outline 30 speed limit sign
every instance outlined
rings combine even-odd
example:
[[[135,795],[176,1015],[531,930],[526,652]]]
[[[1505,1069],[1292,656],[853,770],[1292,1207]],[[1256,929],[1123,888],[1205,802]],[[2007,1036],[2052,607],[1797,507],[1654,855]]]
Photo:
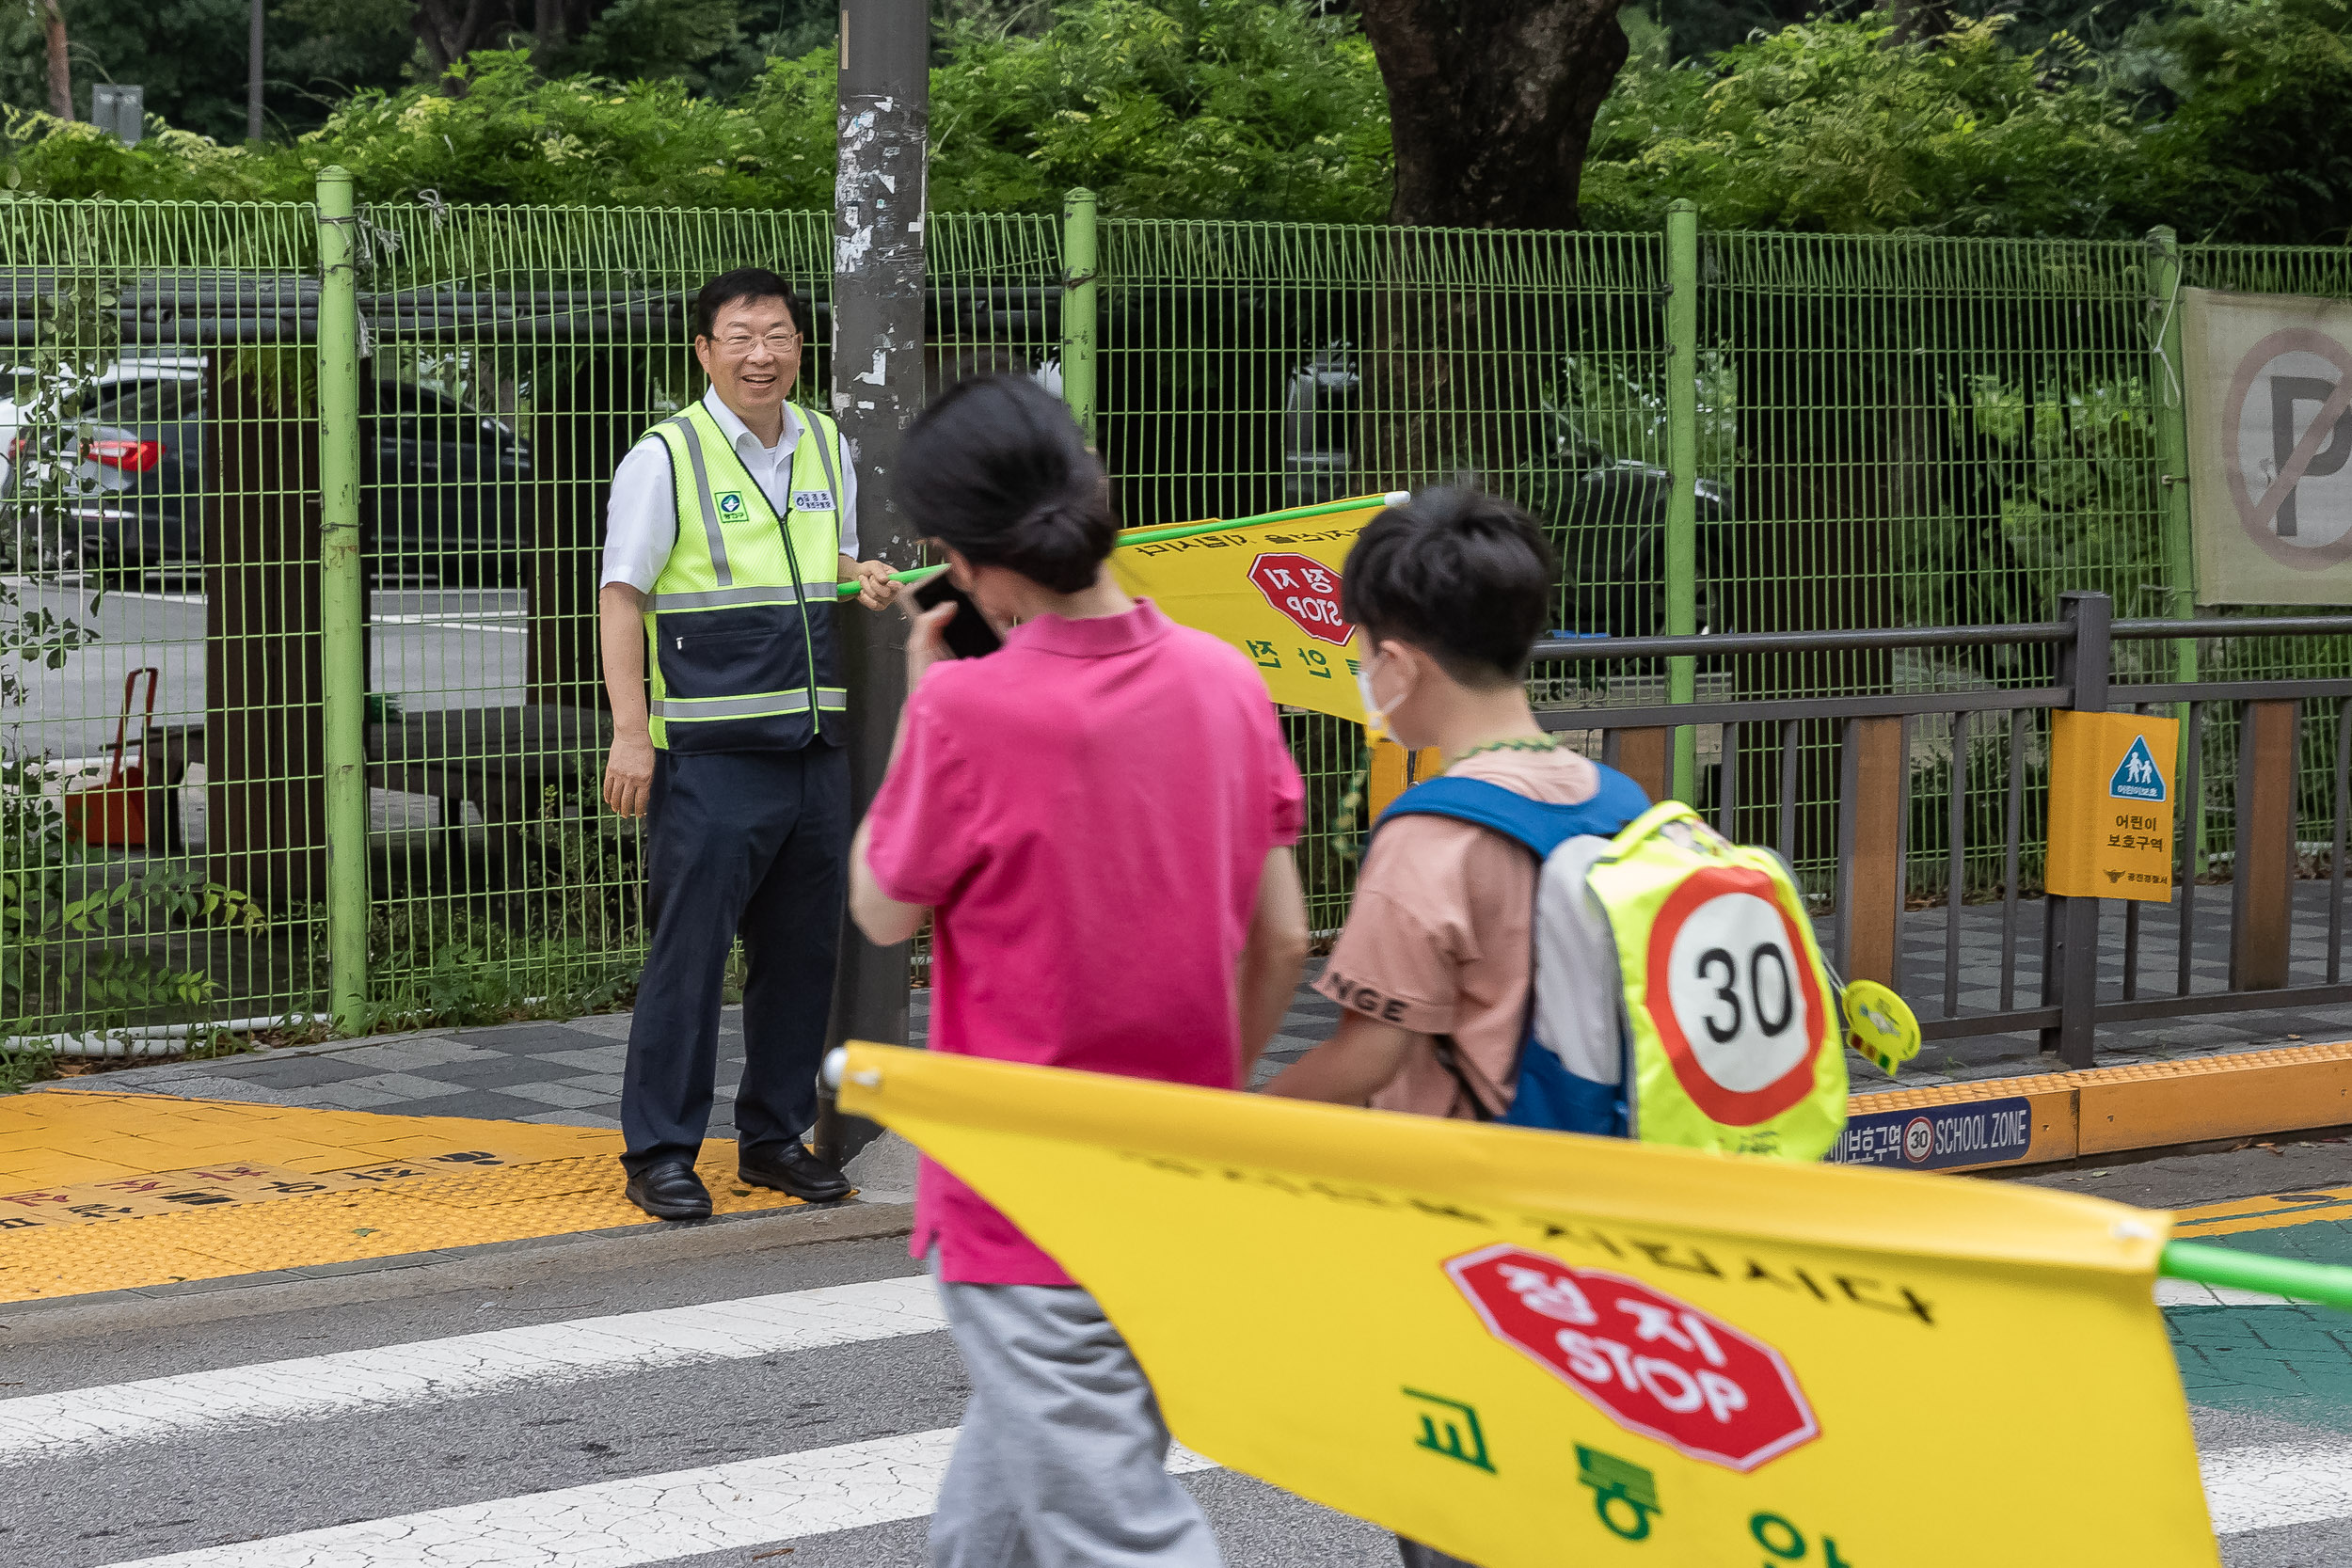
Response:
[[[1773,883],[1760,871],[1720,865],[1692,873],[1665,899],[1650,930],[1645,1001],[1677,1079],[1699,1110],[1720,1124],[1755,1127],[1796,1106],[1812,1090],[1818,1055],[1831,1039],[1834,1015],[1795,921],[1774,896]]]

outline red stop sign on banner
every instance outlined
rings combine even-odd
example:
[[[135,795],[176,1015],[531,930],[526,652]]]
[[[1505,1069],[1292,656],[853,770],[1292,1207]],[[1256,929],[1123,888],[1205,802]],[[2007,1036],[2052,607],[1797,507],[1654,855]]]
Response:
[[[1503,1243],[1447,1260],[1445,1269],[1494,1335],[1545,1367],[1622,1427],[1670,1446],[1686,1456],[1746,1473],[1820,1434],[1818,1423],[1790,1369],[1775,1350],[1709,1314],[1631,1277],[1605,1271],[1575,1268],[1524,1248]]]
[[[1272,606],[1314,638],[1343,647],[1349,641],[1354,628],[1342,616],[1340,606],[1341,573],[1298,552],[1258,555],[1248,575]]]

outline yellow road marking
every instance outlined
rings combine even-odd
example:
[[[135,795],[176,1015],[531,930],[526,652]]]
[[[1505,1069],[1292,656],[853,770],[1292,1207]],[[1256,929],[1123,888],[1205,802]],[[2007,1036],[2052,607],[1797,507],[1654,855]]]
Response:
[[[2175,1212],[2174,1229],[2177,1235],[2193,1238],[2283,1227],[2320,1221],[2352,1219],[2352,1186],[2325,1189],[2304,1189],[2226,1201]]]

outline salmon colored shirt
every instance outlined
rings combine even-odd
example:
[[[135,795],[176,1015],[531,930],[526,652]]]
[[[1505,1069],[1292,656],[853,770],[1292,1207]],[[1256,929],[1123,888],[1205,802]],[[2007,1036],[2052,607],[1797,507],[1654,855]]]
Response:
[[[1452,1035],[1465,1073],[1493,1115],[1509,1109],[1510,1079],[1526,1026],[1537,863],[1526,847],[1477,825],[1433,816],[1411,816],[1379,827],[1362,867],[1349,918],[1315,989],[1331,1000],[1422,1036]],[[1541,801],[1571,805],[1591,799],[1599,785],[1593,763],[1567,750],[1542,752],[1503,750],[1466,757],[1448,775],[1485,780]],[[1375,1108],[1441,1117],[1475,1114],[1457,1083],[1424,1039],[1415,1044],[1399,1073],[1370,1099]]]
[[[867,863],[887,897],[933,908],[930,1050],[1229,1089],[1241,1086],[1237,973],[1267,854],[1299,836],[1303,788],[1263,683],[1248,659],[1209,634],[1176,626],[1147,600],[1125,615],[1075,621],[1048,616],[1016,626],[996,654],[933,665],[908,701],[897,755],[871,811]],[[919,1173],[911,1253],[920,1259],[937,1245],[942,1278],[965,1283],[1071,1285],[1069,1275],[957,1176],[926,1157]]]

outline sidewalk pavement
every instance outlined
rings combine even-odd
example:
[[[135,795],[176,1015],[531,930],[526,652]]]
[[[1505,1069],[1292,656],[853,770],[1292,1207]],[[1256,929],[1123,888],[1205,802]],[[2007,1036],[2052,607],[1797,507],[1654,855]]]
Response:
[[[611,1014],[571,1020],[434,1030],[121,1069],[41,1085],[39,1091],[187,1097],[265,1105],[618,1130],[629,1014]],[[1337,1022],[1339,1007],[1302,987],[1259,1072],[1259,1082],[1327,1036]],[[723,1011],[711,1139],[733,1139],[733,1097],[744,1066],[739,1006]],[[910,1042],[920,1047],[928,1038],[930,991],[913,992]]]

